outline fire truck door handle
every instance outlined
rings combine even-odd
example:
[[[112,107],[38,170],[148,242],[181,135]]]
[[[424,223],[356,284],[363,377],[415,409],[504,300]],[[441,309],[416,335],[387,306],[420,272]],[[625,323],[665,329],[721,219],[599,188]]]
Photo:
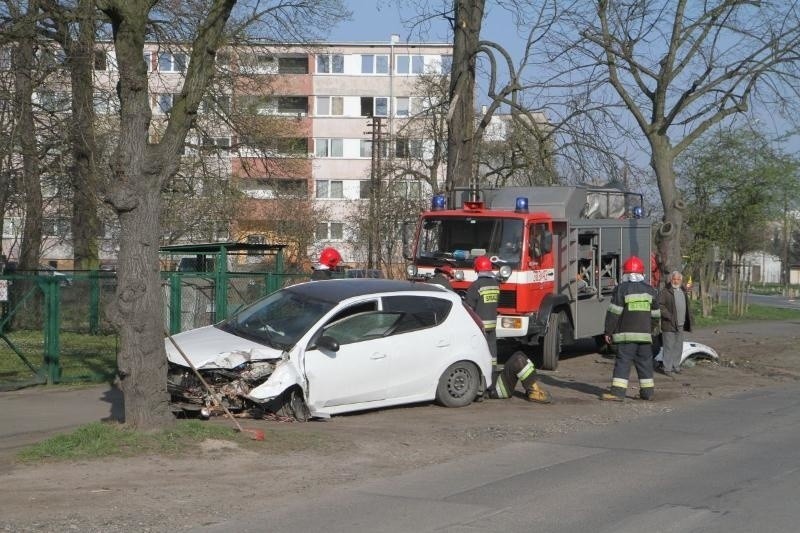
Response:
[[[450,345],[450,344],[449,340],[445,339],[441,339],[436,342],[436,347],[446,347]]]

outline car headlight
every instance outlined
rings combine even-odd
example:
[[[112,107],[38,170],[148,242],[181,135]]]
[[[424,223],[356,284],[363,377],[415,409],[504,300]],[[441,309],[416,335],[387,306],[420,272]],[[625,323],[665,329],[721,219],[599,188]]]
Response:
[[[411,278],[415,278],[417,276],[418,272],[416,265],[412,264],[408,264],[406,268],[407,277]]]
[[[502,281],[506,280],[511,276],[512,272],[512,268],[508,265],[502,265],[499,270],[499,276]]]
[[[458,281],[463,281],[464,279],[464,272],[461,270],[456,270],[453,274],[454,278]]]

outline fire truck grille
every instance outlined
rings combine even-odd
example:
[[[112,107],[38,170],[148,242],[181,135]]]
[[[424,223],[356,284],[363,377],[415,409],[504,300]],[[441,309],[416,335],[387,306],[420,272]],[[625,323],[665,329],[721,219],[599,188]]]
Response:
[[[498,303],[498,307],[509,308],[516,309],[516,291],[501,290]]]

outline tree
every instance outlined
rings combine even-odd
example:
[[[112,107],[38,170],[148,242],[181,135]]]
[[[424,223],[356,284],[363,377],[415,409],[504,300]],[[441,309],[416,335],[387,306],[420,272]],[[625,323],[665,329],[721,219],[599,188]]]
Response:
[[[734,268],[726,273],[732,283],[735,314],[742,314],[744,309],[740,288],[740,262],[746,253],[759,250],[766,251],[769,244],[770,226],[783,218],[784,201],[796,202],[800,197],[796,175],[798,162],[780,152],[761,132],[745,129],[732,130],[719,130],[703,137],[680,158],[678,167],[688,208],[686,220],[691,236],[687,248],[691,265],[699,282],[704,316],[711,312],[710,290],[716,283],[721,260],[727,258]]]
[[[580,36],[568,50],[565,76],[574,76],[580,70],[588,71],[586,86],[600,90],[604,84],[610,86],[645,138],[650,155],[650,163],[657,181],[664,213],[659,249],[667,270],[678,268],[681,260],[680,240],[687,207],[676,184],[675,159],[715,125],[749,111],[755,103],[776,104],[776,109],[797,102],[798,47],[800,43],[798,8],[794,3],[741,0],[721,0],[701,3],[684,0],[602,0],[598,2],[579,2],[569,17]],[[594,77],[600,71],[605,79]]]
[[[236,4],[236,0],[211,0],[205,4],[170,5],[161,10],[158,5],[146,0],[98,0],[98,6],[110,22],[119,69],[120,133],[112,163],[112,178],[104,199],[117,214],[120,229],[117,297],[114,316],[121,338],[118,360],[119,380],[125,399],[125,422],[140,428],[156,427],[172,423],[166,387],[166,360],[163,341],[162,296],[160,286],[158,252],[160,236],[161,192],[166,182],[179,171],[180,157],[187,135],[195,124],[199,107],[213,78],[217,52],[225,40],[225,28]],[[157,140],[151,138],[152,113],[149,100],[147,67],[142,59],[146,39],[154,27],[181,30],[186,37],[190,36],[189,61],[180,93],[175,96],[164,127]],[[271,23],[283,31],[275,37],[291,34],[297,39],[307,34],[304,24],[312,24],[324,15],[331,15],[329,23],[346,14],[338,0],[275,0],[258,3],[235,20],[232,33],[249,29],[269,29]]]

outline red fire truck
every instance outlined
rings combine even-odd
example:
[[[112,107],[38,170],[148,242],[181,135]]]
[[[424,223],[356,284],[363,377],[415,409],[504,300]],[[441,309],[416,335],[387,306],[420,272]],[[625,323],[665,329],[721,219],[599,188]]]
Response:
[[[431,276],[437,266],[450,265],[454,272],[453,288],[463,295],[476,276],[472,267],[475,256],[488,255],[492,261],[501,289],[496,336],[542,347],[542,368],[556,370],[562,346],[581,338],[602,339],[605,315],[613,289],[620,281],[622,264],[629,255],[636,255],[646,261],[651,257],[651,222],[643,216],[643,196],[612,188],[558,187],[511,187],[479,191],[456,191],[448,200],[441,194],[433,198],[430,210],[421,214],[412,240],[409,232],[404,244],[408,279],[421,280]]]

